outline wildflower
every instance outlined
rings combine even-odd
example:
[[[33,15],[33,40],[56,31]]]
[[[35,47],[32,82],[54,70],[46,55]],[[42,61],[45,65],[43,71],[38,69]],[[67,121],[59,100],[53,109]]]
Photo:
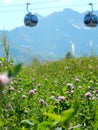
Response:
[[[30,110],[24,110],[24,112],[26,115],[29,111]]]
[[[10,64],[11,65],[13,65],[12,61]]]
[[[41,85],[39,82],[37,85],[40,89]]]
[[[88,86],[89,91],[91,88],[91,86]]]
[[[14,82],[14,84],[17,84],[18,83],[15,79]]]
[[[92,97],[91,96],[91,94],[92,93],[89,92],[85,93],[85,97],[88,98]]]
[[[65,99],[65,97],[63,96],[59,96],[58,99],[60,101],[64,101]]]
[[[54,80],[54,83],[58,83],[58,81],[56,80]]]
[[[7,92],[7,90],[5,89],[1,92],[5,95]]]
[[[10,80],[7,74],[0,74],[0,87],[3,87],[7,85],[10,81]]]
[[[96,97],[92,97],[92,100],[96,100]]]
[[[3,66],[3,64],[0,60],[0,66]]]
[[[98,90],[95,90],[96,93],[98,93]]]
[[[12,106],[10,102],[6,105],[6,109],[11,110],[12,110]]]
[[[91,80],[89,81],[92,83],[95,81]]]
[[[68,88],[73,89],[74,89],[74,87],[72,83],[68,83],[67,86]]]
[[[12,85],[15,83],[12,81],[9,83]]]
[[[67,70],[70,68],[67,66],[66,65],[64,69]]]
[[[31,95],[35,94],[34,93],[34,90],[30,90],[29,93]]]
[[[80,82],[80,80],[81,79],[77,78],[76,77],[75,82]]]
[[[43,80],[48,81],[48,78],[47,77]]]
[[[54,100],[52,99],[56,98],[54,96],[50,96],[50,99]]]
[[[78,89],[81,89],[82,87],[83,86],[78,86]]]
[[[23,91],[23,88],[19,88],[20,91]]]
[[[55,94],[55,91],[52,91],[52,94]]]
[[[71,91],[72,95],[74,92],[72,89]]]
[[[96,93],[95,89],[94,91],[92,91],[93,94],[97,94]]]
[[[64,92],[67,94],[69,94],[69,91]]]
[[[21,91],[19,90],[16,92],[21,93]]]
[[[34,92],[38,90],[36,88],[32,89],[34,90]]]
[[[9,88],[11,92],[12,91],[14,90],[14,87],[11,87]]]
[[[42,99],[40,99],[39,102],[42,106],[44,104],[44,100]]]
[[[22,81],[22,79],[20,78],[18,78],[18,81]]]
[[[25,99],[26,97],[26,95],[23,95],[22,98]]]

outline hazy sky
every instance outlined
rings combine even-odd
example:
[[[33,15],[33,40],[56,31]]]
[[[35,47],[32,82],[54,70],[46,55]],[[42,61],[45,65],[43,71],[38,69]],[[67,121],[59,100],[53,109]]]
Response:
[[[0,0],[0,30],[10,30],[16,28],[14,27],[18,27],[24,25],[23,20],[26,13],[27,13],[26,8],[26,3],[28,2],[32,4],[28,6],[30,7],[29,8],[30,12],[35,13],[33,14],[37,13],[43,16],[46,16],[55,11],[61,11],[66,8],[70,8],[79,12],[84,12],[88,10],[90,10],[90,5],[89,7],[88,3],[93,3],[94,10],[98,10],[98,0],[91,0],[93,1],[89,0]]]

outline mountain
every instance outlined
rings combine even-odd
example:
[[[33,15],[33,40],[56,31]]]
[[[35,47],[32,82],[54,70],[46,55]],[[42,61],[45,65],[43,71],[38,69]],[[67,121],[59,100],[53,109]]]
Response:
[[[49,60],[58,59],[65,56],[65,54],[69,51],[76,56],[89,55],[92,53],[98,55],[98,27],[94,28],[89,28],[84,25],[83,20],[84,17],[87,12],[81,13],[75,11],[70,9],[64,9],[63,11],[59,12],[55,12],[45,17],[43,17],[37,14],[39,21],[37,26],[35,27],[30,28],[23,25],[22,27],[18,27],[10,31],[5,31],[10,42],[10,55],[14,58],[16,62],[20,62],[21,61],[27,63],[29,62],[35,57],[39,58],[41,60]],[[1,52],[0,50],[0,55],[4,54],[3,53],[2,50],[2,46],[0,42]],[[1,37],[3,31],[1,29],[0,34]],[[98,14],[98,10],[94,13],[97,15]]]

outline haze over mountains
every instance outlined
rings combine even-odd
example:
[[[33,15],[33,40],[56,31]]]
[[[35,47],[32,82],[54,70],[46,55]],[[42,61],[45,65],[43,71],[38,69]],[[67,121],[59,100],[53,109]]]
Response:
[[[92,53],[98,55],[98,27],[94,28],[89,28],[84,25],[83,20],[84,17],[87,12],[83,13],[80,13],[70,9],[66,9],[61,12],[55,12],[47,16],[48,17],[43,17],[39,15],[36,16],[38,16],[39,22],[37,26],[32,28],[23,26],[22,27],[18,27],[10,31],[6,31],[7,36],[10,42],[10,55],[14,58],[16,62],[20,62],[21,61],[27,63],[25,62],[29,62],[35,57],[39,58],[41,60],[49,60],[58,59],[64,57],[66,53],[70,51],[75,56],[89,55]],[[0,54],[2,57],[3,53],[2,45],[0,42],[0,49],[1,47]],[[2,34],[3,30],[0,31],[0,37]],[[95,13],[98,17],[98,11],[97,11]]]

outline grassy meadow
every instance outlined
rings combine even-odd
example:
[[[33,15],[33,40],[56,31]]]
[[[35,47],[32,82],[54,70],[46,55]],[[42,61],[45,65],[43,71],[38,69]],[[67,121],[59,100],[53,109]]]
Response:
[[[9,72],[10,82],[6,86],[0,89],[0,130],[98,130],[98,57],[81,57],[79,58],[74,58],[62,59],[58,61],[39,63],[32,64],[27,66],[22,65],[21,70],[18,65],[14,65],[10,63],[6,65],[1,57],[0,68],[0,73]]]

